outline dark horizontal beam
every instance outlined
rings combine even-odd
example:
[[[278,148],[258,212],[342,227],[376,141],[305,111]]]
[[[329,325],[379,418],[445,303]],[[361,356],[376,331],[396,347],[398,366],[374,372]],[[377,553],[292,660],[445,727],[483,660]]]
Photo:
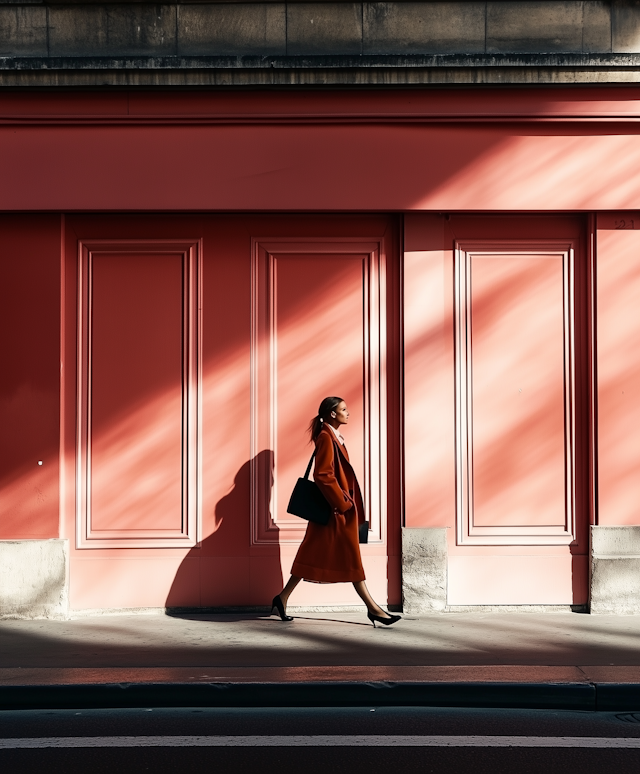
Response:
[[[640,68],[640,53],[625,54],[464,54],[420,55],[307,55],[275,56],[189,56],[73,57],[0,57],[0,71],[107,70],[171,70],[184,71],[195,70],[300,70],[335,69],[358,70],[373,68],[405,69],[436,68],[536,68],[545,67],[593,70],[605,68]]]

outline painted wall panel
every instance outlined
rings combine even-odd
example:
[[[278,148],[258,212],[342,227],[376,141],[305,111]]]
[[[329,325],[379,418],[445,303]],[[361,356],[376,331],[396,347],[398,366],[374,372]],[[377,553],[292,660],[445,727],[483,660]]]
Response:
[[[565,300],[562,254],[475,254],[470,261],[470,324],[473,391],[471,399],[473,460],[473,520],[476,527],[563,527],[565,523],[566,441],[565,408],[571,404],[565,401]]]
[[[286,509],[291,492],[304,467],[311,448],[301,431],[312,417],[304,409],[320,402],[318,396],[339,395],[345,398],[354,418],[345,429],[351,461],[356,470],[364,472],[365,422],[364,357],[365,335],[362,303],[364,255],[335,255],[326,256],[304,255],[277,255],[277,289],[274,318],[277,322],[276,388],[277,426],[274,440],[277,452],[275,513],[279,519],[286,519]],[[299,406],[302,414],[294,414],[293,406]]]
[[[92,530],[96,533],[107,530],[182,530],[183,321],[183,271],[181,255],[104,253],[94,257],[92,270],[91,401],[91,502]],[[161,412],[147,409],[151,396],[163,391]]]
[[[574,597],[573,573],[574,563],[568,553],[563,556],[534,556],[523,554],[500,556],[492,556],[489,562],[485,556],[452,556],[449,560],[449,576],[448,603],[455,606],[474,605],[564,605],[571,604]],[[586,583],[582,582],[576,597],[586,599]],[[586,557],[583,557],[582,577],[586,580]]]
[[[4,160],[4,185],[0,191],[0,209],[12,211],[25,209],[121,211],[126,210],[196,211],[209,210],[331,211],[496,210],[580,210],[640,208],[640,180],[626,172],[640,163],[640,137],[624,124],[603,129],[596,123],[553,124],[444,125],[438,124],[256,125],[164,126],[50,126],[0,127],[0,152]]]
[[[194,545],[198,540],[200,475],[198,438],[200,373],[199,340],[199,242],[120,240],[78,241],[78,357],[77,540],[85,548],[133,546],[137,547]]]
[[[638,472],[640,468],[640,361],[637,356],[640,334],[640,212],[599,215],[597,223],[597,364],[598,386],[598,523],[602,526],[640,524],[640,482]]]
[[[0,349],[2,356],[0,373],[0,539],[53,538],[59,537],[60,326],[60,271],[61,217],[57,215],[2,215],[0,219]]]
[[[351,417],[346,434],[351,461],[358,476],[368,513],[372,540],[385,540],[386,460],[384,455],[386,416],[384,375],[386,371],[385,311],[380,299],[384,296],[385,268],[380,242],[321,240],[294,242],[284,240],[255,241],[253,293],[255,300],[252,363],[254,434],[254,458],[261,463],[253,466],[254,499],[252,509],[254,543],[300,541],[307,524],[286,512],[288,501],[296,481],[306,468],[311,451],[307,429],[321,399],[328,395],[340,395],[349,405]]]
[[[72,609],[163,607],[168,595],[172,592],[172,604],[176,606],[199,605],[200,598],[198,561],[185,556],[185,551],[177,551],[158,554],[137,551],[131,552],[115,552],[108,554],[101,552],[76,552],[70,563],[70,585]],[[180,589],[173,589],[175,576],[181,571]]]

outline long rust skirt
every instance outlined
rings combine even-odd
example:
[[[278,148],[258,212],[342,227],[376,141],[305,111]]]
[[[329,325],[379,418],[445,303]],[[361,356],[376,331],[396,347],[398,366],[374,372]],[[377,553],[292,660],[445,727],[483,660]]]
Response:
[[[323,583],[356,582],[365,580],[359,545],[357,511],[353,508],[344,515],[335,510],[327,525],[320,525],[310,522],[291,569],[291,574],[304,580]]]

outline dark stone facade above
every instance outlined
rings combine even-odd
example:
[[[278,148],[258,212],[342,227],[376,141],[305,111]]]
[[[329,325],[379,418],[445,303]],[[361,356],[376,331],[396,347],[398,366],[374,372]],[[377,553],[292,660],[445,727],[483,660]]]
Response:
[[[427,2],[188,2],[158,3],[120,2],[56,2],[0,0],[0,85],[191,85],[322,83],[626,83],[638,81],[637,55],[640,51],[640,0],[511,0],[483,2],[459,0]]]

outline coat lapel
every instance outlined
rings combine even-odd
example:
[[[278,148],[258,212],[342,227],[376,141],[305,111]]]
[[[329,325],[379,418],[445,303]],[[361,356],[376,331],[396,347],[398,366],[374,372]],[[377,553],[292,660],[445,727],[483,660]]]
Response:
[[[350,462],[348,452],[346,446],[339,443],[336,438],[338,449],[343,458],[350,464]]]
[[[334,432],[328,427],[324,431],[329,433],[332,440],[334,444],[334,447],[338,450],[339,454],[346,463],[349,468],[353,472],[350,462],[346,446],[341,445],[336,437]]]

